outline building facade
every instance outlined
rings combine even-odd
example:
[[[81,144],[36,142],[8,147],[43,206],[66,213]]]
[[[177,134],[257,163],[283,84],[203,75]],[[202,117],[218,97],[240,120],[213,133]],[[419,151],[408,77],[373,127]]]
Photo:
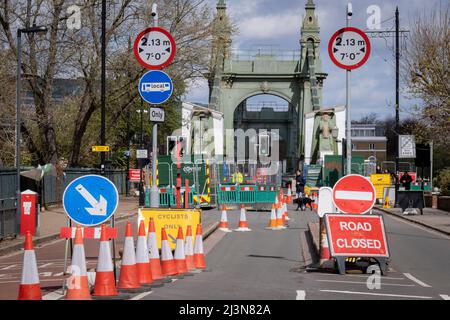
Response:
[[[385,135],[385,129],[379,125],[373,124],[352,124],[352,128],[351,132],[352,138],[352,154],[362,156],[366,159],[369,159],[369,157],[374,157],[377,163],[382,163],[380,162],[386,161],[387,139]]]

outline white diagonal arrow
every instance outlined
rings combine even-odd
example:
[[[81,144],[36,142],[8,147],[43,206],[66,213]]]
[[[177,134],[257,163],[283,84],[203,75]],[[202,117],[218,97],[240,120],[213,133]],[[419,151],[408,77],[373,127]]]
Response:
[[[107,202],[101,194],[98,201],[97,201],[82,184],[79,184],[76,188],[76,189],[83,197],[92,207],[93,208],[85,208],[89,213],[90,215],[95,216],[106,216],[107,214]]]

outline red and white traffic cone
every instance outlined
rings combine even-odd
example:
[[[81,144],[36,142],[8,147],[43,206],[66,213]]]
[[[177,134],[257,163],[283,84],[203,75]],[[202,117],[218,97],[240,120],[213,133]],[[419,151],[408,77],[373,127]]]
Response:
[[[268,227],[266,227],[266,229],[271,230],[276,230],[277,228],[277,220],[276,209],[276,205],[274,204],[272,204],[271,214],[270,217],[270,221]]]
[[[283,208],[284,210],[283,215],[285,220],[287,221],[291,220],[290,219],[288,215],[287,202],[288,197],[286,196],[284,197]]]
[[[91,298],[86,267],[85,251],[84,248],[82,230],[80,226],[77,226],[76,231],[74,245],[73,249],[71,267],[70,265],[71,272],[71,276],[68,280],[68,287],[67,292],[65,298],[67,300],[91,300]]]
[[[170,247],[165,229],[166,228],[162,228],[161,231],[162,235],[161,236],[161,260],[162,274],[165,276],[173,276],[178,274],[177,268],[173,258],[172,251]]]
[[[153,281],[149,259],[149,255],[148,251],[146,238],[144,221],[142,220],[140,221],[139,228],[136,251],[136,264],[138,272],[139,282],[142,285],[148,285],[154,282]]]
[[[103,224],[101,227],[101,234],[100,243],[99,256],[97,264],[96,273],[93,296],[116,296],[118,295],[116,287],[114,272],[109,242],[107,235],[106,226]]]
[[[194,253],[194,261],[196,269],[206,269],[206,265],[205,260],[203,247],[202,232],[202,228],[201,224],[198,224],[197,226],[195,242]]]
[[[221,220],[219,226],[219,230],[226,232],[231,232],[233,231],[229,229],[229,226],[227,216],[227,212],[226,207],[224,204],[222,207]]]
[[[187,228],[185,243],[185,252],[186,264],[189,272],[195,270],[194,253],[193,249],[193,245],[192,230],[190,225],[188,225]]]
[[[319,264],[321,268],[333,268],[334,264],[334,261],[333,261],[330,253],[325,225],[323,221],[323,218],[320,218],[319,224],[320,234],[320,241],[319,256],[319,260],[320,258]]]
[[[32,234],[28,231],[25,238],[23,263],[22,274],[21,282],[19,287],[18,300],[42,300],[42,293],[41,293],[39,277],[35,252],[33,247]]]
[[[155,229],[154,222],[153,218],[150,218],[148,232],[147,244],[149,251],[149,258],[151,271],[153,279],[156,280],[164,279],[162,272],[160,259],[159,250],[157,244],[157,237]]]
[[[244,206],[242,203],[241,207],[239,224],[237,229],[234,231],[245,232],[251,231],[251,229],[249,229],[247,220],[246,219],[246,211]]]
[[[134,243],[132,232],[132,227],[131,222],[127,222],[126,229],[124,247],[119,279],[118,288],[121,289],[136,289],[140,288],[139,276],[138,269],[136,263],[136,259]]]
[[[286,202],[290,204],[292,204],[292,193],[291,184],[289,184],[287,196],[287,198]]]
[[[185,243],[184,243],[182,227],[180,226],[178,230],[175,253],[174,254],[174,258],[178,273],[179,274],[184,274],[188,272],[188,271],[185,254],[184,249]]]
[[[281,200],[282,199],[281,197],[279,204],[277,211],[277,230],[286,229],[285,225],[285,222],[283,218],[283,203]]]

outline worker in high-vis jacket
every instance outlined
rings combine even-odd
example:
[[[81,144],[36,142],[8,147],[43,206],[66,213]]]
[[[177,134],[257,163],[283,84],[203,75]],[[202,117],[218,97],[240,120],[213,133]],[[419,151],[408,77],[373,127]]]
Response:
[[[239,169],[233,174],[232,179],[232,183],[242,184],[243,182],[243,175],[239,170]]]

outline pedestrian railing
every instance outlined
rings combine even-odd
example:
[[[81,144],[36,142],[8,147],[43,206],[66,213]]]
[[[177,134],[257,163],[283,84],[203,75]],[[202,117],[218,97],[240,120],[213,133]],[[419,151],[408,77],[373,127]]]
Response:
[[[241,185],[219,185],[218,192],[218,204],[253,204],[274,203],[275,199],[278,189],[274,186]]]

